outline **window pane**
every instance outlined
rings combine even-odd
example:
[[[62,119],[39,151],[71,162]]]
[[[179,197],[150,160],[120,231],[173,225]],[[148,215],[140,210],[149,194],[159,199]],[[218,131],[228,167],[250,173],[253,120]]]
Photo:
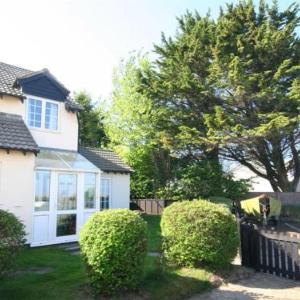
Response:
[[[87,173],[85,174],[84,191],[84,198],[85,208],[90,209],[95,208],[96,204],[95,202],[96,190],[96,175],[91,173]]]
[[[48,171],[38,171],[36,172],[35,193],[35,211],[48,211],[49,209],[50,189],[50,172]]]
[[[76,183],[77,179],[76,175],[70,174],[61,174],[60,176],[59,174],[58,191],[58,210],[74,210],[76,209],[77,195],[76,188],[77,190],[77,185]]]
[[[41,128],[41,124],[42,106],[42,101],[34,99],[29,99],[28,102],[27,117],[29,126],[34,127]]]
[[[110,207],[110,180],[108,179],[101,179],[100,194],[100,206],[101,210],[105,209],[109,209]]]
[[[53,130],[57,130],[58,128],[58,104],[53,103],[49,102],[46,102],[45,119],[45,128]]]
[[[76,234],[76,214],[64,214],[60,215],[57,215],[57,227],[56,231],[57,237],[61,236],[65,236],[72,235]]]

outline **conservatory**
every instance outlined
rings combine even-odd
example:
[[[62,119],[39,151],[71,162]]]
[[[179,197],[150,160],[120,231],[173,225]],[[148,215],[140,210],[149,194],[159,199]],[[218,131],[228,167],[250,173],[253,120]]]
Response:
[[[110,196],[110,185],[100,181],[101,173],[101,170],[79,153],[70,151],[47,149],[41,149],[35,160],[35,194],[34,201],[32,246],[43,245],[76,241],[81,228],[92,214],[100,210],[100,203],[102,200],[102,208],[109,208]],[[100,196],[100,182],[102,187]]]

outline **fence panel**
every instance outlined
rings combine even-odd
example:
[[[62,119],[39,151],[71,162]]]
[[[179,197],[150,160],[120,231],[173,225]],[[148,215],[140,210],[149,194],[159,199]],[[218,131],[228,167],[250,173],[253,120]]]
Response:
[[[241,246],[242,265],[254,268],[255,270],[267,273],[268,272],[272,274],[300,281],[300,239],[298,234],[294,235],[288,232],[279,232],[261,229],[251,224],[240,224]]]
[[[164,208],[172,204],[175,201],[170,200],[166,200],[148,199],[132,199],[130,203],[130,209],[133,210],[138,210],[150,215],[161,215]]]

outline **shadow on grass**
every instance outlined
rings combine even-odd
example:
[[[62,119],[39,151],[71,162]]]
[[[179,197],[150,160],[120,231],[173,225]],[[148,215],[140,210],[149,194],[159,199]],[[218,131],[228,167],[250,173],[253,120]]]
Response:
[[[163,267],[158,257],[147,257],[145,277],[141,285],[141,289],[140,290],[144,296],[144,299],[183,299],[195,294],[208,290],[213,287],[209,280],[211,274],[203,269],[199,269],[177,268]]]

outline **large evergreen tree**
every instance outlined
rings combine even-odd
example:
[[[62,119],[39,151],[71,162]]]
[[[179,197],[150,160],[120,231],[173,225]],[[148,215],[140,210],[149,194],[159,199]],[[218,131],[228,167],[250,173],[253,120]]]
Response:
[[[184,16],[178,19],[179,28],[174,38],[166,38],[163,33],[161,44],[155,46],[155,51],[158,56],[155,71],[148,73],[145,79],[145,91],[150,94],[155,101],[155,106],[164,111],[164,119],[161,123],[162,140],[167,148],[178,157],[184,157],[190,160],[208,158],[218,160],[218,147],[208,148],[202,145],[202,141],[207,135],[207,128],[204,122],[204,117],[206,113],[213,112],[214,106],[219,103],[219,98],[214,87],[209,82],[209,73],[212,60],[212,52],[211,50],[215,40],[215,23],[211,20],[209,16],[202,17],[197,13],[193,14],[188,11]]]
[[[209,130],[209,142],[214,148],[217,144],[222,150],[223,156],[237,161],[251,170],[259,176],[268,180],[275,191],[295,191],[300,177],[300,161],[299,157],[300,145],[299,111],[300,107],[300,40],[296,33],[296,29],[299,24],[299,10],[297,5],[293,5],[280,13],[276,2],[270,7],[261,0],[258,12],[250,1],[233,5],[228,5],[226,11],[221,14],[217,22],[216,31],[216,42],[212,50],[213,56],[213,61],[210,71],[210,84],[218,90],[222,103],[215,107],[215,113],[207,115],[206,119]]]
[[[174,38],[167,38],[163,35],[161,45],[154,47],[158,57],[152,72],[145,75],[143,91],[155,99],[155,105],[165,112],[161,130],[164,146],[177,156],[195,159],[203,158],[216,159],[218,155],[238,162],[247,167],[259,176],[268,180],[275,191],[294,191],[300,179],[300,161],[299,157],[300,145],[299,113],[300,89],[300,42],[295,30],[299,24],[299,8],[295,4],[280,13],[276,2],[269,6],[262,0],[257,11],[252,1],[242,1],[235,5],[231,4],[221,11],[218,19],[214,22],[209,16],[200,17],[198,13],[188,13],[179,19],[179,29]]]

